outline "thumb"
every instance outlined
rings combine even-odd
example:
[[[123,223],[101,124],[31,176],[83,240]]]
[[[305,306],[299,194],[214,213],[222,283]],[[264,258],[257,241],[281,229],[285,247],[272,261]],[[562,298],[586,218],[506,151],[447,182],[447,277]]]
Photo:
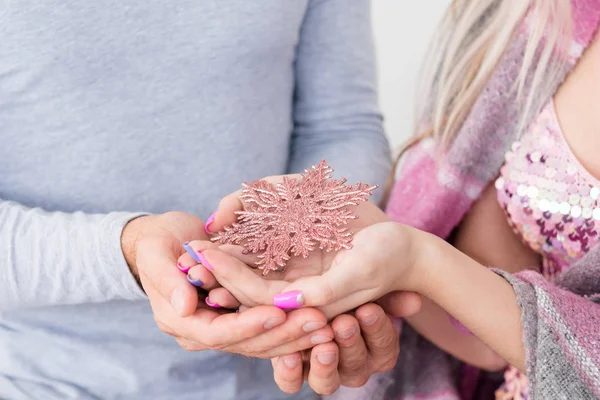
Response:
[[[343,268],[334,268],[329,270],[322,275],[303,277],[295,281],[283,289],[282,292],[274,296],[273,300],[273,304],[278,307],[284,309],[288,309],[297,308],[302,306],[319,307],[341,302],[341,303],[348,304],[350,309],[365,302],[360,300],[365,296],[363,289],[363,285],[357,275],[354,275],[351,270]],[[359,301],[359,303],[353,306],[351,304]]]
[[[413,292],[396,291],[388,294],[377,301],[378,304],[384,309],[386,313],[396,317],[408,317],[413,315],[420,311],[422,304],[421,296],[417,293]]]
[[[213,234],[221,231],[221,230],[237,221],[237,216],[236,212],[244,210],[244,203],[242,199],[243,189],[240,189],[222,198],[216,210],[207,220],[204,228],[207,234]],[[283,180],[285,176],[272,176],[260,179],[274,185],[275,185]],[[286,175],[285,177],[293,179],[298,179],[301,175]]]

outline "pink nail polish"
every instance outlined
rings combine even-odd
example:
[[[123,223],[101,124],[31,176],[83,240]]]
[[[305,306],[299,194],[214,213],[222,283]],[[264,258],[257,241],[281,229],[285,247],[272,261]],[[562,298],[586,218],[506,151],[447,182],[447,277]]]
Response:
[[[212,303],[207,296],[205,299],[205,303],[211,307],[214,308],[221,308],[221,306],[217,303]]]
[[[214,269],[207,261],[203,255],[201,251],[196,252],[196,253],[201,264],[206,268],[211,271],[215,270]]]
[[[212,213],[208,219],[205,224],[204,229],[207,234],[211,234],[212,233],[210,230],[210,225],[214,222],[216,211]]]
[[[284,309],[289,309],[298,308],[304,304],[304,296],[298,291],[291,291],[293,292],[282,293],[274,296],[274,305],[279,308]]]
[[[182,272],[187,274],[188,270],[189,272],[190,267],[186,267],[182,266],[179,262],[176,267]]]

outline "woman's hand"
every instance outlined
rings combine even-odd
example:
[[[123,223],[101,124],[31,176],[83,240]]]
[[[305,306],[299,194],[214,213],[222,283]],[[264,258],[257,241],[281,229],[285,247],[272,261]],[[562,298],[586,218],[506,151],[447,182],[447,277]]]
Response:
[[[300,294],[311,297],[306,304],[327,305],[326,314],[330,317],[379,297],[376,293],[383,295],[392,289],[395,279],[389,279],[392,273],[400,271],[396,268],[387,270],[387,275],[376,271],[380,266],[386,257],[400,259],[406,267],[412,263],[410,245],[412,237],[409,233],[418,232],[392,223],[379,225],[372,230],[367,227],[389,220],[383,212],[372,203],[368,202],[359,204],[356,210],[358,217],[347,226],[355,235],[353,243],[354,248],[348,251],[328,252],[317,250],[310,253],[308,258],[292,257],[282,272],[272,271],[266,276],[251,280],[257,284],[250,285],[248,280],[243,288],[225,281],[228,271],[217,265],[217,277],[222,287],[209,292],[209,303],[229,308],[238,308],[240,304],[251,307],[263,304],[272,304],[273,300],[266,298],[282,291],[288,292],[299,291],[306,286],[307,291]],[[244,208],[240,198],[241,192],[237,191],[222,199],[217,210],[209,220],[205,231],[217,232],[236,221],[236,212]],[[215,257],[212,252],[217,246],[208,242],[194,241],[189,244],[193,259],[203,260],[204,267],[211,268],[211,262],[206,258]],[[348,287],[347,283],[354,278],[361,286],[351,287],[357,291],[348,300],[333,304],[335,295],[333,291],[336,285]],[[255,255],[243,255],[240,246],[220,246],[219,249],[238,259],[243,263],[252,266],[256,260]],[[248,270],[242,270],[242,266],[239,262],[229,273],[241,272],[244,276],[248,276]],[[198,275],[205,273],[203,265],[192,267],[190,274]],[[294,304],[284,304],[286,296],[277,296],[277,305],[288,308]],[[281,182],[283,176],[264,178],[271,183]],[[345,272],[346,265],[355,267],[352,273]],[[327,276],[326,280],[321,279],[314,281],[313,276]],[[359,259],[362,265],[358,266],[352,259]],[[321,285],[311,287],[311,283],[319,281]],[[259,275],[261,271],[254,268],[254,274]],[[270,281],[267,288],[264,283],[265,278]],[[189,262],[187,254],[181,260]],[[222,260],[214,260],[219,265]],[[361,232],[366,228],[369,232]],[[359,302],[363,298],[368,300]]]
[[[204,267],[208,268],[223,287],[222,291],[227,291],[244,305],[251,307],[259,305],[272,304],[285,309],[313,306],[318,307],[330,318],[377,299],[390,292],[398,290],[414,291],[425,278],[422,273],[415,273],[417,259],[428,239],[428,234],[391,222],[383,222],[364,228],[355,235],[352,249],[329,254],[316,251],[307,259],[293,258],[289,261],[283,274],[284,279],[274,280],[267,280],[248,267],[253,262],[248,256],[244,256],[233,246],[218,246],[209,242],[195,241],[190,243]],[[305,277],[304,266],[311,274]],[[307,260],[312,261],[313,265],[305,266]],[[295,276],[288,280],[286,274]]]
[[[192,351],[211,349],[261,358],[271,358],[304,350],[333,339],[333,333],[323,313],[315,309],[305,309],[286,314],[282,310],[272,306],[258,307],[243,313],[224,313],[210,308],[200,300],[197,288],[188,282],[186,275],[176,267],[178,259],[184,251],[181,244],[192,238],[206,237],[203,228],[203,221],[186,213],[168,213],[163,215],[142,217],[131,221],[125,228],[122,235],[122,248],[131,270],[139,279],[149,298],[156,322],[161,330],[174,337],[183,348]],[[216,283],[205,278],[207,290],[215,287]]]

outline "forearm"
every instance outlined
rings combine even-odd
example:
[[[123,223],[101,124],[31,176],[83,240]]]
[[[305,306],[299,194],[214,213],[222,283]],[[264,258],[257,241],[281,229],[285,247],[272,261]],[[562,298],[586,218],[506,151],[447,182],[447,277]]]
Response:
[[[123,225],[139,214],[129,213],[96,214],[49,212],[39,209],[31,209],[14,202],[0,201],[0,310],[50,305],[108,301],[114,299],[139,299],[145,297],[130,273],[121,251],[120,238]]]
[[[426,279],[422,279],[417,291],[432,300],[453,316],[496,353],[511,364],[522,370],[525,364],[525,353],[522,338],[521,313],[515,292],[507,281],[492,271],[473,260],[442,240],[431,236],[423,256],[417,263],[416,268],[424,272]]]
[[[424,298],[420,312],[412,316],[405,318],[406,322],[425,338],[446,352],[469,364],[485,370],[496,371],[504,369],[508,364],[476,336],[461,332],[454,327],[451,322],[446,311],[429,299]]]

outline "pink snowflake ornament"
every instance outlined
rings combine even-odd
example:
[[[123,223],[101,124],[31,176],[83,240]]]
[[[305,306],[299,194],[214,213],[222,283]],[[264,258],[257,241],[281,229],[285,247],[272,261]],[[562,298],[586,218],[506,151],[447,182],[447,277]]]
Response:
[[[333,169],[323,161],[318,165],[306,170],[299,179],[284,177],[283,181],[275,185],[261,180],[248,184],[244,182],[241,198],[244,204],[244,210],[237,212],[237,222],[215,235],[211,240],[226,244],[243,245],[245,254],[260,253],[256,264],[265,276],[271,271],[282,271],[291,256],[300,256],[307,258],[316,247],[327,252],[353,248],[351,244],[353,236],[346,225],[352,220],[358,218],[352,211],[356,206],[367,199],[377,187],[366,184],[358,183],[354,186],[346,185],[347,179],[336,180],[331,178]]]

